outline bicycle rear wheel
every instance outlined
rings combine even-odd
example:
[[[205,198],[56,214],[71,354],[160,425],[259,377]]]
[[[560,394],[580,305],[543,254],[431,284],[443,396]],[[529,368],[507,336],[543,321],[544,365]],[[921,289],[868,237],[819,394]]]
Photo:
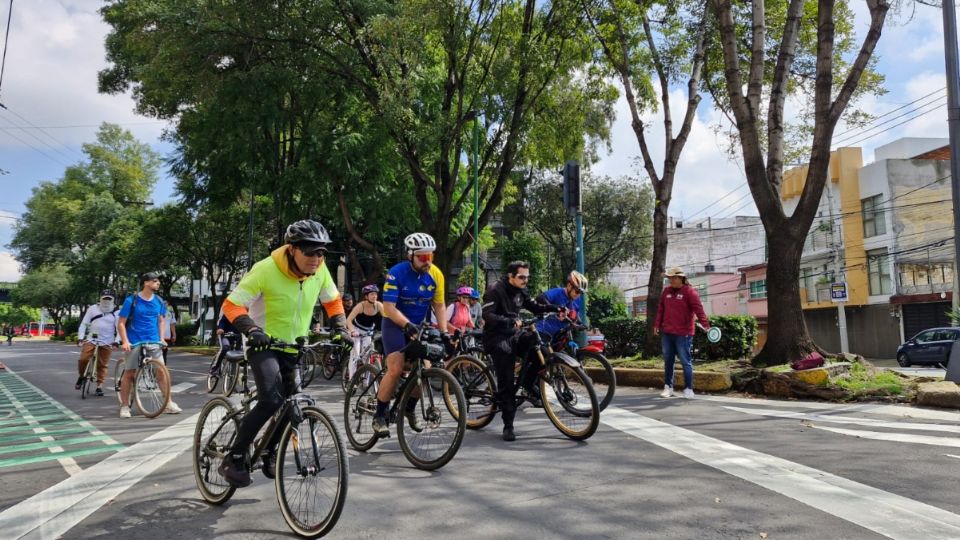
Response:
[[[223,384],[222,393],[225,397],[229,397],[236,391],[240,378],[241,367],[240,362],[233,362],[225,359],[222,365],[222,382]]]
[[[397,428],[400,447],[406,457],[415,467],[425,470],[435,470],[445,465],[455,456],[462,442],[465,433],[467,413],[466,404],[463,392],[456,380],[449,372],[434,368],[422,369],[419,385],[410,384],[405,387],[398,406]],[[405,413],[412,399],[417,399],[412,411],[422,425],[422,429],[418,431],[408,424]],[[418,388],[420,392],[419,399],[414,398],[413,394]],[[438,392],[433,389],[438,385],[442,390]],[[452,399],[444,399],[448,394]]]
[[[220,381],[222,374],[222,368],[223,362],[222,353],[217,353],[213,358],[208,368],[206,382],[207,392],[212,393],[217,387]]]
[[[340,360],[339,356],[330,351],[326,351],[322,358],[322,375],[325,380],[331,380],[340,367]]]
[[[352,380],[346,396],[344,410],[345,429],[347,437],[352,447],[358,451],[365,452],[375,445],[377,438],[372,427],[372,422],[377,406],[377,393],[379,389],[380,371],[371,365],[362,365],[358,369]]]
[[[153,418],[161,414],[167,406],[170,400],[170,383],[169,373],[161,360],[147,360],[137,371],[134,382],[133,394],[135,403],[143,415],[148,418]]]
[[[572,440],[585,440],[594,434],[599,424],[599,408],[595,392],[588,378],[581,367],[574,367],[560,360],[552,359],[547,362],[545,370],[540,380],[541,397],[546,414],[555,427]]]
[[[467,429],[479,429],[484,427],[492,421],[497,411],[495,379],[485,365],[471,355],[457,356],[447,365],[447,369],[461,386],[466,402],[467,414],[466,425]],[[443,397],[449,401],[453,397],[447,392]]]
[[[235,414],[232,404],[226,398],[216,397],[205,404],[199,415],[195,430],[193,442],[193,469],[197,486],[204,500],[212,504],[219,505],[228,500],[236,491],[218,471],[223,459],[230,451],[240,425],[240,416]]]
[[[303,407],[302,420],[297,426],[287,423],[278,447],[275,484],[276,492],[283,516],[289,527],[298,535],[309,538],[316,538],[324,535],[336,525],[346,500],[349,473],[346,449],[334,422],[325,411],[314,407]]]
[[[603,370],[602,381],[594,378],[590,379],[598,399],[599,410],[602,411],[609,405],[613,398],[616,390],[616,375],[614,369],[605,356],[599,353],[591,351],[585,351],[581,349],[577,351],[577,358],[583,366],[587,367],[588,362],[598,364],[590,367],[598,367]]]
[[[121,400],[120,393],[122,378],[125,371],[125,357],[117,358],[113,372],[114,382],[114,389],[117,395],[118,403],[123,404]]]

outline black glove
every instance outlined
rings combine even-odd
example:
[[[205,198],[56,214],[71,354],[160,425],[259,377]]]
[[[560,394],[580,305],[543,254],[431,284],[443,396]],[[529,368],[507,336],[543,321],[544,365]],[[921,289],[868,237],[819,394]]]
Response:
[[[403,326],[403,331],[406,336],[411,339],[416,339],[419,332],[419,328],[415,325],[409,322],[408,322]]]
[[[260,329],[255,329],[247,334],[247,342],[250,349],[254,351],[262,351],[267,349],[271,342],[270,337]]]

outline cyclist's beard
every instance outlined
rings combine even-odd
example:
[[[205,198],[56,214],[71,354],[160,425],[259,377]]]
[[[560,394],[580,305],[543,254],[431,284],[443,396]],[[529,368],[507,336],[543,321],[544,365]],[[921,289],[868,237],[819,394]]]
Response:
[[[110,300],[108,301],[100,301],[99,306],[102,312],[112,312],[115,306],[114,301]]]

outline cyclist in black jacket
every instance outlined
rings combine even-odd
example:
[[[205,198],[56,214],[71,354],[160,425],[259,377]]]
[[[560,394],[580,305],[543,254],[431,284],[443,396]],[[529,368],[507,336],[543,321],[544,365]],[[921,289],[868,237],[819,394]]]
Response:
[[[539,303],[533,300],[526,290],[530,275],[529,263],[515,260],[508,265],[506,275],[488,288],[483,297],[482,316],[485,323],[482,336],[484,351],[492,357],[497,377],[498,388],[497,397],[501,410],[504,425],[502,439],[510,442],[516,439],[513,427],[515,412],[514,366],[516,357],[528,360],[531,346],[535,340],[533,335],[521,329],[520,310],[525,309],[535,314],[562,310],[559,306]],[[525,380],[521,381],[524,390],[536,404],[539,400],[539,393],[533,384],[536,378],[536,369],[528,369]]]

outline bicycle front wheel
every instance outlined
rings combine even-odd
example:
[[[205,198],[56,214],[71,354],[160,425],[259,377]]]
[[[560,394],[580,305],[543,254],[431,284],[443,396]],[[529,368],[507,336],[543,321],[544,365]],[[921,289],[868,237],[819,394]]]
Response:
[[[236,391],[240,378],[241,367],[240,362],[234,362],[224,359],[222,366],[222,382],[223,384],[222,393],[225,397],[229,397]]]
[[[113,372],[114,382],[114,387],[119,404],[124,405],[121,400],[120,394],[122,379],[125,369],[125,359],[122,354],[121,357],[117,359]]]
[[[377,437],[372,428],[372,422],[377,406],[377,394],[379,389],[380,371],[371,365],[364,365],[359,367],[352,380],[346,396],[344,410],[345,429],[348,440],[354,449],[364,453],[375,445]]]
[[[340,361],[339,356],[327,351],[323,358],[322,365],[323,363],[322,371],[322,375],[325,380],[331,380],[339,368]]]
[[[435,470],[445,465],[455,456],[462,442],[465,433],[467,413],[466,404],[463,392],[456,380],[449,372],[434,368],[422,369],[419,385],[411,384],[406,386],[400,399],[397,423],[398,438],[401,449],[407,458],[415,467],[425,470]],[[420,423],[419,427],[412,426],[407,418],[407,410]],[[451,399],[444,399],[448,394]],[[435,387],[442,389],[436,392]]]
[[[136,373],[133,392],[135,403],[143,415],[148,418],[153,418],[161,414],[167,406],[170,400],[170,383],[169,373],[161,360],[154,360],[145,361]]]
[[[346,500],[349,473],[346,449],[334,422],[325,411],[314,407],[304,407],[302,411],[302,419],[299,425],[288,424],[279,443],[276,466],[275,488],[283,516],[289,527],[298,535],[309,538],[315,538],[325,535],[336,525]]]
[[[492,421],[496,413],[496,382],[488,367],[472,356],[465,355],[456,357],[447,365],[447,369],[457,381],[461,387],[466,401],[467,414],[466,425],[467,429],[481,429]],[[443,397],[448,401],[454,397],[446,392]]]
[[[221,354],[214,355],[208,368],[206,382],[207,392],[211,393],[216,389],[221,378],[222,362]]]
[[[601,368],[602,372],[599,378],[589,378],[593,386],[598,400],[599,410],[602,411],[609,405],[613,398],[616,390],[616,375],[614,369],[605,356],[599,353],[591,351],[585,351],[581,349],[577,351],[577,357],[581,364],[585,367]]]
[[[219,471],[219,466],[230,451],[238,430],[240,422],[239,414],[235,414],[232,404],[226,398],[216,397],[206,403],[201,411],[196,425],[193,443],[193,469],[197,486],[204,500],[215,505],[222,504],[232,496],[237,489],[229,484]]]
[[[574,440],[585,440],[594,434],[599,424],[599,409],[596,394],[588,378],[581,367],[574,367],[561,360],[550,359],[540,380],[541,397],[546,414],[555,427],[566,436]]]

